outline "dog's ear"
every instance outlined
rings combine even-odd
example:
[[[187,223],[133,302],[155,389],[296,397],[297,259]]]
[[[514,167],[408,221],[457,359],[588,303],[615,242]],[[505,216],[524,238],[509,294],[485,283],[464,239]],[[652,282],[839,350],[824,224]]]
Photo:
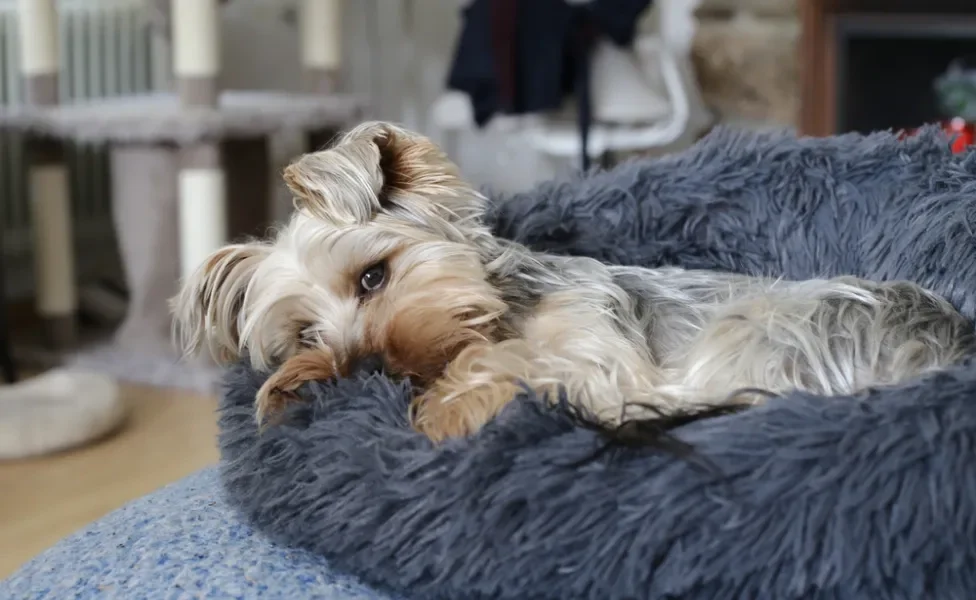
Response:
[[[180,292],[170,303],[174,318],[174,332],[184,353],[188,355],[196,354],[205,347],[218,362],[225,363],[240,358],[240,327],[244,298],[252,278],[268,251],[268,247],[258,244],[239,244],[225,247],[211,254],[182,284]]]
[[[371,122],[360,125],[347,133],[331,148],[303,156],[285,169],[284,179],[296,198],[296,207],[308,211],[318,217],[337,222],[365,224],[381,211],[399,208],[428,215],[433,214],[453,222],[480,218],[484,211],[484,198],[460,177],[457,167],[436,144],[427,138],[389,123]]]

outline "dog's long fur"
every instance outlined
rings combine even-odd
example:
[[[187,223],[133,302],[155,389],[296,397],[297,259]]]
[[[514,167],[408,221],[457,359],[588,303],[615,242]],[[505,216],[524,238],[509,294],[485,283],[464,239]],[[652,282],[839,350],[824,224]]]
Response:
[[[942,299],[910,282],[877,283],[849,278],[795,282],[717,272],[609,266],[590,259],[539,254],[516,243],[494,237],[482,221],[486,200],[459,177],[455,167],[431,141],[387,123],[367,123],[347,133],[330,149],[306,155],[287,168],[284,178],[296,197],[296,214],[271,240],[232,245],[218,251],[187,280],[173,306],[186,351],[207,348],[223,362],[247,355],[256,367],[275,371],[256,398],[260,420],[276,413],[304,381],[349,374],[364,357],[379,357],[388,373],[410,377],[418,390],[411,410],[414,426],[435,440],[472,433],[490,419],[526,385],[556,397],[561,390],[582,411],[610,427],[644,415],[647,406],[665,415],[726,402],[750,404],[767,396],[740,390],[759,389],[776,393],[798,388],[822,394],[843,394],[871,386],[892,384],[954,362],[974,350],[973,326]],[[364,273],[375,264],[386,269],[381,289],[370,292],[359,287]]]

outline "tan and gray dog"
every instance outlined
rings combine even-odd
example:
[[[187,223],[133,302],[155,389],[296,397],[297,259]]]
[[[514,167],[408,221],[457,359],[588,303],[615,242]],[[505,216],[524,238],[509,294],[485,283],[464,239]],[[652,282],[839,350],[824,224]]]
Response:
[[[764,396],[736,390],[763,390],[776,393],[798,388],[821,394],[846,394],[871,386],[893,384],[959,360],[974,348],[973,325],[941,298],[909,282],[876,283],[847,277],[825,280],[789,281],[708,271],[608,266],[592,259],[538,254],[517,243],[494,237],[482,220],[487,200],[460,177],[455,166],[429,139],[386,123],[366,123],[345,134],[332,148],[306,155],[287,168],[283,176],[296,197],[296,213],[272,239],[228,246],[214,253],[186,282],[173,304],[182,342],[188,353],[207,347],[222,362],[248,356],[255,368],[275,371],[255,399],[261,422],[279,411],[304,381],[348,375],[366,364],[412,380],[417,391],[410,412],[415,427],[436,441],[477,431],[526,385],[553,398],[562,390],[580,410],[610,427],[647,414],[647,406],[664,415],[725,403],[753,403]]]

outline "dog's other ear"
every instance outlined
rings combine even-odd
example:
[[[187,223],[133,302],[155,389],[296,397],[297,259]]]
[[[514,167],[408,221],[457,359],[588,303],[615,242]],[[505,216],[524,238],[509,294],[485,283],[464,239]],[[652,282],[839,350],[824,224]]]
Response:
[[[484,211],[484,198],[460,177],[457,167],[435,143],[425,137],[389,123],[369,121],[349,131],[330,149],[305,155],[285,169],[284,179],[296,198],[296,207],[308,211],[318,217],[340,223],[365,224],[379,212],[395,207],[437,215],[452,222],[480,218]]]
[[[241,353],[239,336],[244,298],[254,273],[267,254],[268,248],[259,244],[238,244],[223,248],[210,255],[182,284],[179,294],[170,301],[174,319],[174,331],[179,345],[185,355],[193,355],[206,348],[217,362],[225,363],[239,359]]]

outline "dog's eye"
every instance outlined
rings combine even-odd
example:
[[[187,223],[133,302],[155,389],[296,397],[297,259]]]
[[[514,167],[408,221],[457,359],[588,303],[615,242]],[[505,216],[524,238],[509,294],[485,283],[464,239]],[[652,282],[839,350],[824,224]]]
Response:
[[[359,295],[366,295],[374,292],[378,290],[384,285],[386,278],[386,272],[384,263],[378,263],[369,267],[362,273],[359,284]]]

